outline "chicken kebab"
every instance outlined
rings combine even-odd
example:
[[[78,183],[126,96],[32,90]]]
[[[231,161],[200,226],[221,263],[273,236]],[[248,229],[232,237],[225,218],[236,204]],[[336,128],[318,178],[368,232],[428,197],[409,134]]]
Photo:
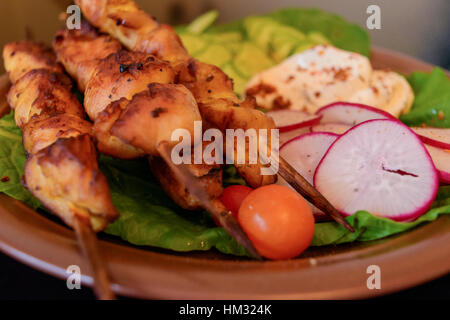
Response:
[[[62,68],[56,61],[56,57],[50,48],[28,41],[22,41],[6,44],[3,51],[3,58],[12,86],[7,95],[8,103],[15,112],[15,121],[23,134],[23,144],[27,154],[24,177],[24,183],[29,191],[46,207],[65,222],[69,226],[75,229],[79,238],[81,248],[97,267],[93,267],[95,282],[101,282],[99,297],[108,298],[112,297],[103,267],[97,268],[102,263],[92,246],[92,233],[104,230],[108,224],[119,216],[111,201],[110,193],[106,178],[99,169],[97,161],[97,152],[91,136],[92,124],[85,120],[85,114],[82,106],[71,91],[72,82],[63,72]]]
[[[138,8],[134,1],[123,0],[117,1],[82,1],[76,1],[84,15],[94,26],[116,38],[129,50],[151,54],[170,63],[176,74],[176,82],[183,85],[191,91],[197,102],[202,118],[213,127],[224,131],[228,129],[265,129],[269,131],[275,128],[273,120],[267,117],[261,112],[254,109],[256,105],[253,98],[249,98],[244,101],[240,101],[233,91],[233,81],[217,67],[191,58],[173,29],[167,25],[161,25],[154,19]],[[254,188],[276,182],[276,174],[261,174],[261,166],[270,166],[260,162],[253,164],[247,162],[239,164],[237,155],[228,155],[228,157],[235,160],[235,165],[240,175]],[[268,138],[268,149],[270,150],[270,138]],[[233,152],[238,152],[236,147]]]
[[[209,211],[234,238],[256,257],[260,257],[248,238],[232,215],[218,199],[222,191],[222,184],[220,166],[216,165],[197,164],[175,167],[170,158],[171,149],[176,142],[171,141],[172,132],[180,128],[186,129],[193,135],[195,121],[202,121],[196,102],[191,92],[183,85],[174,83],[176,74],[169,63],[146,53],[125,51],[120,49],[120,44],[109,36],[101,35],[87,23],[78,30],[60,30],[54,38],[54,46],[57,56],[68,72],[77,81],[79,89],[85,93],[84,106],[90,118],[94,121],[93,130],[99,151],[112,156],[128,159],[151,155],[150,163],[152,170],[170,196],[181,206],[188,209],[195,209],[200,206]],[[112,54],[109,49],[115,47],[120,51]]]
[[[227,129],[251,129],[272,131],[275,127],[274,121],[256,108],[255,99],[248,97],[242,102],[233,91],[233,81],[218,67],[195,60],[190,56],[175,32],[170,26],[158,23],[155,18],[142,11],[132,0],[74,0],[80,7],[87,20],[102,31],[117,39],[127,48],[132,51],[148,53],[169,62],[176,74],[175,79],[176,83],[182,84],[191,91],[197,102],[200,113],[204,121],[223,132]],[[352,227],[347,223],[334,207],[284,160],[280,157],[279,174],[309,201],[329,215],[340,224],[353,231]],[[235,165],[238,171],[248,184],[255,188],[276,182],[276,174],[262,174],[263,168],[269,166],[270,162],[261,150],[257,150],[260,161],[255,164],[249,162],[239,163],[237,154],[238,148],[236,147],[233,155],[225,154],[230,158],[235,160]],[[272,140],[267,138],[268,150],[272,150]],[[247,153],[250,147],[246,144],[245,148]]]

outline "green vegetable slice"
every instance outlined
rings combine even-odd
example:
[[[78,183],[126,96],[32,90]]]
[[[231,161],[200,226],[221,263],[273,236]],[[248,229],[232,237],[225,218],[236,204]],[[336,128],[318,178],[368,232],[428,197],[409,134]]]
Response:
[[[315,46],[316,44],[309,41],[310,40],[306,40],[301,42],[297,45],[297,46],[292,53],[293,54],[300,53],[309,49]]]
[[[204,31],[214,23],[217,19],[219,14],[217,10],[211,10],[202,15],[198,17],[187,26],[186,30],[194,34],[198,34],[203,32]]]
[[[229,77],[233,79],[234,87],[235,92],[239,95],[242,96],[245,91],[246,85],[248,81],[248,78],[238,72],[233,63],[228,63],[222,66],[221,67],[222,71]]]
[[[244,42],[239,53],[235,57],[233,62],[239,72],[248,78],[257,73],[261,71],[269,68],[274,65],[273,61],[268,57],[264,51],[254,44],[249,42]]]
[[[230,51],[228,50],[226,46],[219,44],[211,44],[203,51],[196,56],[197,59],[201,61],[209,64],[213,64],[217,66],[220,66],[232,60],[232,55]]]
[[[221,33],[217,33],[215,34],[207,33],[201,34],[201,37],[210,43],[219,43],[228,45],[231,42],[238,42],[243,40],[243,36],[238,32],[225,32]]]
[[[298,48],[300,43],[308,39],[305,34],[298,30],[289,26],[284,25],[269,17],[259,17],[255,16],[244,19],[243,25],[248,37],[248,39],[256,44],[269,54],[276,62],[280,62],[293,53],[294,49]],[[330,43],[324,36],[317,32],[313,33],[314,40],[309,40],[312,44],[320,38],[320,43]]]
[[[243,26],[247,35],[248,39],[250,39],[268,53],[270,47],[270,43],[272,39],[273,31],[273,26],[270,25],[271,20],[263,17],[250,17],[243,20]]]
[[[267,15],[279,22],[294,28],[304,33],[314,32],[318,32],[331,42],[336,47],[346,50],[360,53],[366,56],[370,56],[370,41],[368,33],[364,29],[357,25],[348,22],[340,16],[316,9],[292,8],[286,8]]]
[[[309,40],[316,45],[321,44],[331,44],[331,42],[323,35],[320,32],[312,31],[307,34],[307,39]]]
[[[180,37],[186,49],[190,55],[195,56],[199,55],[201,52],[205,50],[208,44],[207,43],[203,38],[189,33],[181,33]]]

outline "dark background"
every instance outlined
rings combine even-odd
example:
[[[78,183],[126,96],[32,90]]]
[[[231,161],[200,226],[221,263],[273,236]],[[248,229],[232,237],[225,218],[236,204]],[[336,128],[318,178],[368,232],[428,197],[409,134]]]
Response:
[[[79,290],[68,290],[66,286],[66,281],[57,279],[28,267],[16,261],[5,255],[0,253],[0,299],[41,300],[53,299],[62,300],[94,299],[95,297],[89,287],[83,287]],[[427,283],[417,287],[389,295],[377,298],[382,300],[391,299],[426,299],[434,299],[450,300],[450,274],[439,279]]]

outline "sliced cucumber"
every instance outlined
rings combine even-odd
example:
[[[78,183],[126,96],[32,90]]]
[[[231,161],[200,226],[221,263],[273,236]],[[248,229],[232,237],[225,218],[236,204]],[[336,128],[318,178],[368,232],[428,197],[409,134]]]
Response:
[[[292,52],[297,46],[299,42],[303,41],[303,38],[300,40],[293,36],[287,33],[277,33],[274,37],[271,44],[271,56],[276,62],[280,62],[289,56]]]
[[[207,47],[207,43],[202,37],[188,33],[181,33],[180,37],[185,47],[188,51],[190,55],[195,56],[199,54],[201,52]]]
[[[243,24],[248,36],[249,40],[250,40],[260,46],[263,50],[268,51],[272,37],[273,29],[273,20],[263,17],[249,17],[244,20]]]
[[[319,32],[315,31],[312,31],[307,34],[307,38],[312,42],[315,44],[331,44],[331,43],[324,35]]]
[[[234,58],[234,64],[236,67],[238,72],[242,73],[245,77],[249,78],[258,72],[273,67],[274,63],[265,52],[261,48],[254,44],[250,42],[244,42],[240,51]]]
[[[199,34],[206,30],[209,27],[217,20],[219,14],[217,10],[212,10],[205,13],[197,18],[188,25],[186,29],[189,32],[195,34]]]
[[[309,40],[304,40],[299,43],[292,53],[293,54],[300,53],[305,51],[317,45]]]
[[[241,98],[244,94],[245,90],[248,80],[249,79],[245,77],[236,70],[232,63],[227,63],[221,67],[222,71],[226,73],[231,79],[233,79],[234,86],[234,90]]]
[[[216,43],[222,43],[237,42],[242,41],[243,38],[240,32],[224,32],[222,33],[206,33],[202,34],[202,37],[206,40]]]
[[[232,60],[232,55],[230,51],[224,45],[218,44],[212,44],[207,46],[205,50],[194,56],[194,57],[203,62],[216,65],[216,66],[220,66]]]

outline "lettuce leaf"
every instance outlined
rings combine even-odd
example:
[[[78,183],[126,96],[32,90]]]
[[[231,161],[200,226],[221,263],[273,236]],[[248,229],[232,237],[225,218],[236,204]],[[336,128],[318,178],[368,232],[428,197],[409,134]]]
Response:
[[[207,212],[188,212],[178,207],[164,192],[152,175],[145,160],[124,161],[101,155],[99,162],[101,171],[106,175],[110,186],[113,203],[120,213],[120,218],[113,223],[107,228],[106,233],[121,237],[124,240],[136,245],[145,245],[178,251],[208,250],[214,247],[223,253],[239,255],[247,255],[246,250],[242,247],[222,228],[215,227],[214,223]]]
[[[396,222],[386,218],[377,217],[366,211],[359,211],[353,215],[345,218],[356,230],[353,234],[335,222],[319,223],[315,225],[315,231],[311,246],[320,246],[345,243],[357,241],[369,241],[379,239],[406,231],[426,222],[434,221],[441,215],[446,214],[450,214],[450,186],[439,188],[437,199],[434,204],[433,208],[413,222]]]
[[[414,91],[415,95],[415,99],[412,108],[410,112],[400,117],[401,121],[410,126],[417,126],[426,125],[432,127],[437,127],[450,128],[450,79],[442,69],[435,67],[431,73],[417,72],[412,73],[407,79]]]
[[[280,22],[295,28],[305,33],[312,32],[319,32],[329,39],[333,45],[341,49],[360,53],[366,56],[370,55],[370,39],[367,32],[357,24],[353,24],[348,22],[340,16],[316,9],[300,8],[287,8],[266,15]]]
[[[11,113],[0,119],[0,191],[18,200],[22,201],[32,208],[35,209],[40,206],[40,202],[32,196],[30,192],[23,187],[21,183],[21,179],[24,173],[24,167],[26,159],[26,155],[22,143],[22,138],[21,131],[15,124],[13,111]]]

